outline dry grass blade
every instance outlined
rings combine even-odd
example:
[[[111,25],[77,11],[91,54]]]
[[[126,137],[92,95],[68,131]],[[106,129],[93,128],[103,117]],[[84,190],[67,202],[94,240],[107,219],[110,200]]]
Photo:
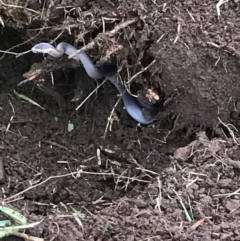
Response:
[[[22,94],[20,94],[14,90],[14,94],[18,97],[36,106],[37,106],[42,109],[45,110],[43,107],[36,102],[32,100],[26,96]]]
[[[89,172],[80,170],[78,171],[69,173],[61,175],[55,176],[51,176],[49,177],[43,181],[37,184],[33,185],[14,195],[5,199],[5,203],[7,203],[11,200],[27,192],[28,191],[33,189],[46,183],[50,180],[55,179],[67,177],[72,176],[73,178],[75,174],[76,175],[75,178],[77,178],[81,176],[82,174],[89,175],[93,175],[108,176],[119,177],[119,175],[114,173],[105,173]],[[145,183],[149,183],[151,181],[147,181],[139,179],[135,177],[133,177],[121,176],[122,179],[128,179],[134,181]]]
[[[106,126],[103,138],[105,139],[107,134],[108,129],[111,131],[112,124],[113,122],[116,118],[113,117],[114,113],[114,112],[122,97],[120,96],[112,109],[112,110],[109,117],[108,116],[108,121]]]
[[[82,104],[79,104],[75,110],[77,111],[80,107],[81,108],[82,105],[96,92],[106,81],[106,79],[94,89],[81,103]]]
[[[176,195],[184,211],[186,217],[189,223],[190,221],[191,223],[192,219],[189,214],[186,207],[183,202],[181,198],[175,190],[173,188],[173,191]]]
[[[162,185],[159,177],[157,177],[158,184],[159,190],[157,201],[157,206],[159,210],[160,214],[161,212],[162,198]]]

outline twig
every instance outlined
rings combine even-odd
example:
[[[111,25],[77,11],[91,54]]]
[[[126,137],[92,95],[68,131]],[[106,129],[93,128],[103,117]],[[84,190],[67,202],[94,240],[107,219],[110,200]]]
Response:
[[[80,49],[78,50],[73,54],[68,57],[69,59],[73,58],[78,54],[84,51],[89,51],[87,50],[93,49],[96,44],[97,40],[101,37],[102,38],[104,36],[112,36],[114,35],[121,30],[125,28],[131,24],[135,23],[138,19],[139,18],[136,18],[123,22],[117,25],[113,30],[103,33],[99,34],[95,39]]]
[[[5,131],[8,132],[10,128],[12,122],[15,115],[15,110],[10,100],[9,103],[12,109],[13,114],[10,119],[6,129]]]
[[[11,54],[16,56],[16,58],[17,58],[27,53],[31,52],[31,50],[26,51],[21,53],[9,52],[13,49],[21,46],[26,44],[26,43],[30,42],[37,37],[38,37],[38,35],[42,32],[40,31],[39,30],[38,34],[37,34],[29,39],[19,44],[12,47],[5,51],[0,50],[0,52],[4,53],[2,57],[0,59],[1,60],[4,58],[5,54]]]
[[[153,172],[155,171],[148,170],[143,167],[138,163],[136,159],[134,159],[134,158],[130,153],[130,158],[133,160],[134,164],[135,164],[139,167],[135,169],[137,169],[141,170],[145,175],[151,178],[153,177],[146,173],[152,173],[150,174],[157,175],[158,177],[159,173]]]
[[[212,195],[215,197],[221,197],[225,196],[230,197],[234,195],[240,195],[240,188],[235,191],[231,193],[220,194]]]
[[[76,111],[91,97],[103,84],[108,80],[106,79],[94,89],[81,103],[82,104],[79,104],[75,110]]]
[[[234,142],[236,143],[234,144],[240,145],[240,143],[238,143],[233,131],[230,127],[231,127],[237,132],[238,132],[237,128],[231,124],[226,124],[218,117],[219,122],[224,126],[226,127],[232,137]]]
[[[106,126],[103,138],[105,139],[106,137],[107,131],[109,127],[110,123],[112,123],[113,118],[112,117],[116,108],[120,101],[122,97],[120,96],[112,109],[112,110],[109,117],[108,116],[108,121]]]
[[[55,142],[46,140],[44,140],[41,142],[52,145],[53,146],[55,146],[61,149],[63,149],[69,151],[70,151],[68,148]]]
[[[177,33],[177,35],[173,43],[175,44],[179,38],[181,30],[181,24],[182,23],[178,22]]]
[[[130,84],[132,80],[142,73],[144,72],[152,66],[156,61],[157,60],[153,60],[150,64],[137,73],[129,79],[126,83],[126,84]]]
[[[161,182],[159,176],[157,178],[159,190],[158,195],[158,206],[157,204],[160,214],[161,212],[162,198],[162,187]]]
[[[47,182],[52,179],[62,178],[75,175],[77,176],[74,178],[78,178],[81,174],[93,175],[97,175],[104,176],[104,175],[109,176],[116,176],[118,177],[120,175],[113,173],[107,173],[89,172],[80,170],[78,171],[61,175],[55,176],[51,176],[46,179],[43,181],[37,184],[31,186],[16,194],[5,199],[4,201],[7,203],[6,201],[9,201],[17,197],[18,196],[23,194],[30,190],[31,190],[46,183]],[[144,183],[148,183],[151,181],[147,181],[143,180],[133,177],[120,176],[124,179],[129,179],[131,180],[140,182]]]

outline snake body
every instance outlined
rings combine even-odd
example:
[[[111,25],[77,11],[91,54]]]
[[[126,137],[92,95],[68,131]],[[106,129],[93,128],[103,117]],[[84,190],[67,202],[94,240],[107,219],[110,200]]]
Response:
[[[90,57],[84,52],[81,52],[72,58],[76,60],[81,62],[83,66],[89,77],[99,80],[97,79],[107,78],[117,89],[122,96],[123,103],[129,115],[138,122],[142,124],[147,125],[153,122],[155,117],[156,113],[153,114],[153,107],[149,105],[149,113],[152,113],[148,117],[143,114],[143,109],[147,107],[143,105],[139,102],[138,98],[130,94],[123,83],[120,76],[116,71],[112,71],[106,68],[96,67]],[[65,42],[60,42],[55,49],[51,44],[45,43],[40,43],[32,47],[31,51],[34,53],[50,54],[52,57],[59,58],[65,54],[70,55],[76,53],[77,49],[73,46]]]

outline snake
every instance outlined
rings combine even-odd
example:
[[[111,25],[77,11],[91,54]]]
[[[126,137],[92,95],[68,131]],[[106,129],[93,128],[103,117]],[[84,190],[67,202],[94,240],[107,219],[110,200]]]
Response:
[[[88,54],[83,51],[74,56],[73,59],[81,62],[85,70],[89,77],[93,79],[98,80],[105,78],[111,82],[117,89],[121,96],[126,110],[131,117],[140,124],[147,125],[151,124],[155,119],[156,115],[156,111],[155,106],[150,104],[142,103],[137,96],[133,95],[129,92],[124,84],[122,79],[118,72],[117,73],[117,68],[112,68],[108,66],[103,64],[102,66],[96,66]],[[60,42],[55,48],[50,43],[42,42],[35,45],[31,48],[31,51],[36,54],[39,53],[43,54],[47,54],[55,58],[60,58],[65,54],[69,56],[73,55],[77,52],[77,48],[68,43],[64,42]],[[143,112],[147,109],[147,114]]]

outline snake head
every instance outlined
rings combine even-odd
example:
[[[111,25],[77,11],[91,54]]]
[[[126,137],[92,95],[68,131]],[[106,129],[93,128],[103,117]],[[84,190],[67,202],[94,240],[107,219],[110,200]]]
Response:
[[[40,43],[31,48],[31,50],[34,54],[35,53],[50,54],[53,49],[54,51],[54,47],[47,43]]]

